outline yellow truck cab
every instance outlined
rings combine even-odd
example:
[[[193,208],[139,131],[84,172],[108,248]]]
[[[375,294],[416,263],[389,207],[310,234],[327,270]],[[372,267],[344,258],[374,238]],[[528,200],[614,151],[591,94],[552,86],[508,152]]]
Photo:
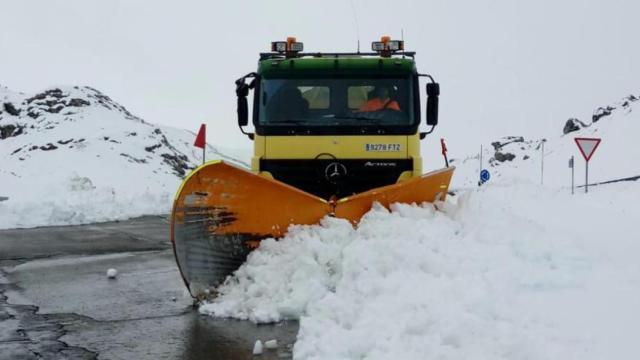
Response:
[[[238,118],[240,128],[248,124],[247,96],[251,88],[254,92],[252,114],[255,133],[246,133],[254,142],[254,152],[251,163],[253,172],[282,182],[325,199],[340,198],[422,175],[422,159],[420,153],[420,140],[428,133],[420,132],[421,107],[419,77],[426,76],[430,81],[427,85],[427,123],[432,129],[437,123],[439,85],[428,75],[422,75],[417,72],[413,52],[405,52],[403,42],[383,37],[382,41],[372,43],[372,53],[302,53],[302,44],[289,37],[286,42],[272,42],[272,52],[260,54],[257,72],[251,73],[237,80]]]

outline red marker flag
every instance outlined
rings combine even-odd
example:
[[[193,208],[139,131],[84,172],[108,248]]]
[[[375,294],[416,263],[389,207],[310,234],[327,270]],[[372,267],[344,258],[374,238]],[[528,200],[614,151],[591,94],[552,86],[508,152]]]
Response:
[[[205,124],[201,124],[201,126],[194,143],[194,146],[197,147],[204,149],[206,145],[206,126]]]
[[[442,155],[446,155],[447,150],[444,139],[442,137],[441,140],[441,145]]]
[[[445,141],[442,137],[441,139],[441,146],[442,154],[444,158],[445,162],[445,166],[448,167],[449,167],[449,165],[447,155],[447,149],[445,143]]]

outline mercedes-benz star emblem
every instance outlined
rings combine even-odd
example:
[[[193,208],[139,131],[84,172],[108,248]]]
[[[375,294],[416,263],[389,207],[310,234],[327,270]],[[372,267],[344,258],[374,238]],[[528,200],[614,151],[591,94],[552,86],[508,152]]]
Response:
[[[329,182],[334,183],[344,178],[347,174],[347,170],[346,166],[342,164],[337,162],[333,162],[328,165],[325,169],[325,177]]]

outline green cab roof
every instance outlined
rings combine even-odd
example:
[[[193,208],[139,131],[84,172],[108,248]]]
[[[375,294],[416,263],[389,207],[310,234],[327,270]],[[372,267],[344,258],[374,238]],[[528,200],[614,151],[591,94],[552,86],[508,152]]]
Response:
[[[258,70],[258,75],[268,78],[310,77],[321,76],[325,77],[334,75],[337,76],[407,76],[416,72],[415,61],[411,58],[405,58],[361,57],[357,56],[347,57],[330,57],[326,57],[276,58],[267,59],[259,61]]]

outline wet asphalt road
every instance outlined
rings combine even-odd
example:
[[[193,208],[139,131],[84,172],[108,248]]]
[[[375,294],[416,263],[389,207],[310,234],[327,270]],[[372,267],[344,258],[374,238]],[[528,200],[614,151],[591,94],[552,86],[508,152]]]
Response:
[[[246,321],[215,319],[198,313],[180,278],[168,239],[168,223],[164,217],[145,217],[127,221],[88,225],[0,231],[0,359],[272,359],[289,359],[298,328],[297,322],[258,326]],[[279,348],[254,357],[251,353],[255,339],[278,339]],[[107,268],[116,268],[119,276],[114,280],[106,279]]]

